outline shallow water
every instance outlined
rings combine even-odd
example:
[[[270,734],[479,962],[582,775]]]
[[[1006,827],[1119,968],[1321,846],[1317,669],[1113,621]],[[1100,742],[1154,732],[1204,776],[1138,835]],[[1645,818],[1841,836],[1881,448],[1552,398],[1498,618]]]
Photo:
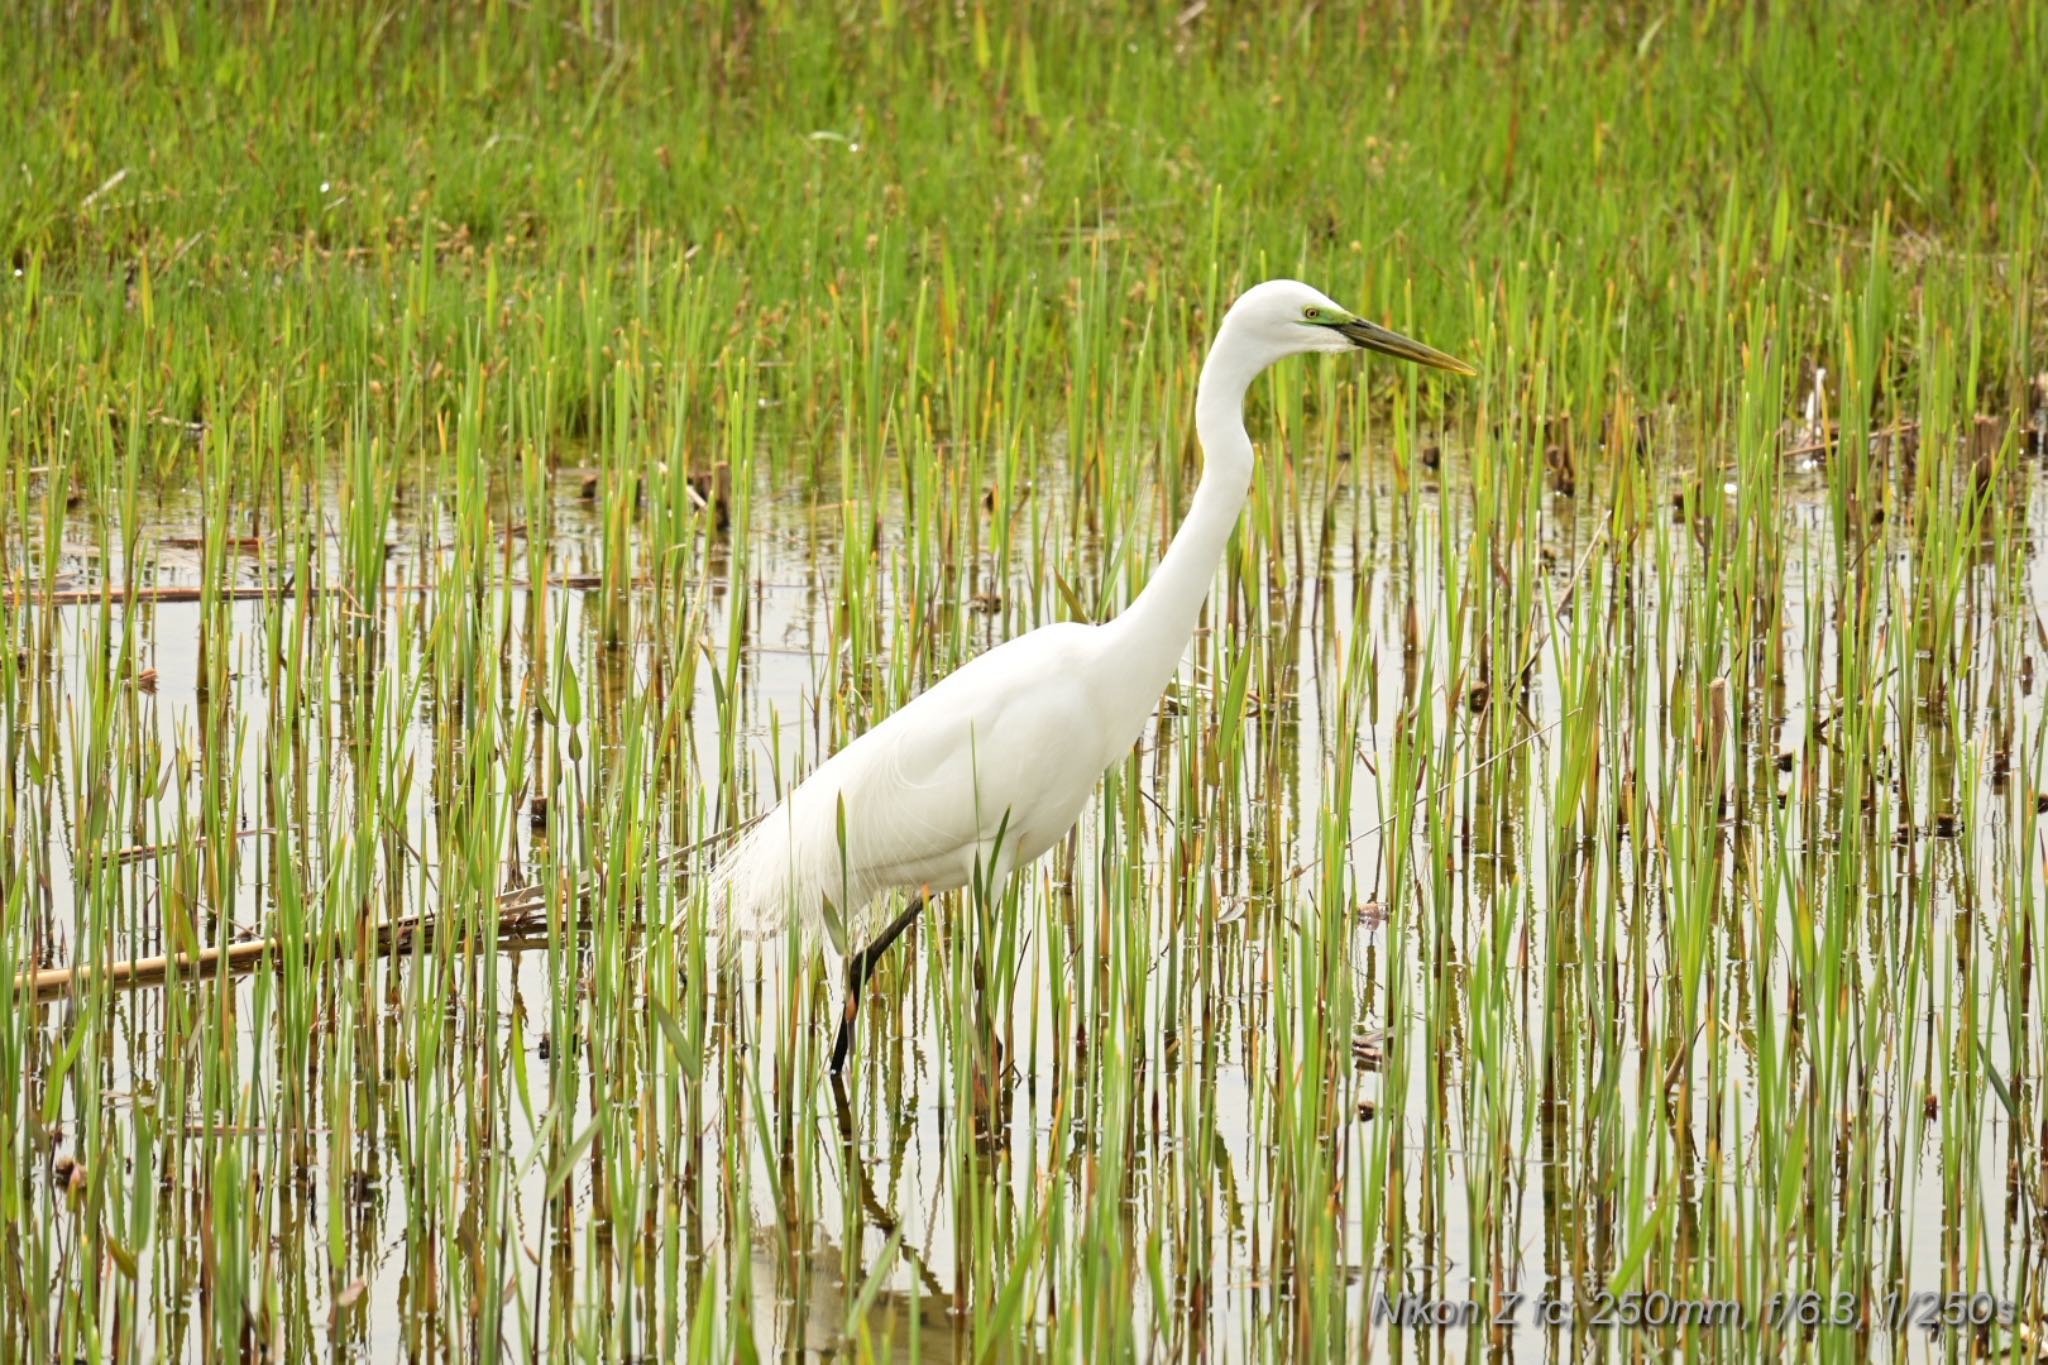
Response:
[[[1982,555],[1956,584],[1959,692],[1888,697],[1880,750],[1895,803],[1876,813],[1849,791],[1823,723],[1842,675],[1839,600],[1875,593],[1879,632],[1913,630],[1914,547],[1838,564],[1823,470],[1788,470],[1776,508],[1782,572],[1769,666],[1715,695],[1729,649],[1701,664],[1697,545],[1679,513],[1622,561],[1591,510],[1551,491],[1473,540],[1471,476],[1455,458],[1407,494],[1384,459],[1351,463],[1320,527],[1271,500],[1261,553],[1219,593],[1169,704],[1070,842],[1015,880],[980,928],[965,895],[940,904],[876,980],[847,1092],[822,1079],[838,984],[798,943],[755,945],[703,981],[702,1052],[686,1056],[671,921],[697,882],[655,859],[713,834],[950,661],[1070,609],[1029,554],[960,564],[901,538],[901,494],[885,497],[864,598],[842,602],[844,509],[808,491],[757,487],[745,531],[703,547],[686,591],[634,590],[632,644],[604,646],[602,587],[525,588],[531,549],[494,522],[490,562],[452,569],[463,528],[401,508],[385,597],[18,608],[24,683],[10,702],[12,920],[45,964],[147,957],[179,943],[298,935],[426,914],[451,927],[412,957],[332,949],[239,976],[54,999],[19,1034],[50,1157],[20,1195],[61,1222],[60,1163],[123,1187],[102,1222],[139,1264],[124,1301],[117,1253],[94,1272],[66,1234],[12,1273],[95,1299],[75,1320],[196,1357],[235,1319],[244,1352],[467,1359],[492,1336],[513,1354],[674,1355],[699,1311],[747,1315],[764,1350],[833,1352],[854,1317],[877,1356],[973,1357],[1013,1270],[1037,1264],[1002,1344],[1014,1356],[1057,1352],[1077,1314],[1128,1310],[1150,1355],[1247,1360],[1329,1339],[1328,1315],[1349,1319],[1349,1350],[1377,1359],[1661,1350],[1675,1338],[1611,1328],[1538,1329],[1533,1304],[1618,1283],[1741,1302],[1733,1339],[1799,1348],[1756,1320],[1793,1287],[2040,1293],[2041,1156],[2023,1136],[2043,1053],[2031,978],[2043,867],[2030,807],[2043,750],[2031,615],[2048,581],[2038,550],[2016,583]],[[1052,475],[1035,492],[1030,525],[1085,600],[1117,593],[1115,537],[1074,516]],[[1772,1191],[1801,1092],[1840,1103],[1832,1214]],[[1439,1301],[1522,1293],[1510,1331],[1421,1330],[1372,1322],[1377,1295],[1403,1285]],[[561,482],[546,548],[554,578],[606,572],[604,509]],[[168,496],[149,521],[151,582],[198,582],[199,505]],[[1710,823],[1660,802],[1696,796],[1700,697],[1726,696],[1725,800]],[[492,894],[552,886],[557,904],[520,951],[493,951]],[[1530,661],[1526,686],[1474,677],[1459,614]],[[1846,959],[1821,976],[1804,937],[1841,906],[1861,907]],[[1998,1099],[1957,1119],[1937,1100],[1956,1068],[1988,1070]],[[1218,757],[1231,664],[1252,650],[1241,746]],[[1565,805],[1566,739],[1590,731],[1598,758],[1579,809]],[[1421,709],[1448,782],[1401,786]],[[719,701],[734,601],[746,603],[738,695]],[[196,844],[196,810],[234,811],[235,852]],[[584,920],[569,887],[602,868],[616,894]],[[1957,1344],[1919,1331],[1854,1340],[1933,1356]],[[77,545],[61,588],[102,582],[96,546]],[[2029,536],[2043,505],[2031,464],[2011,497]],[[530,799],[544,753],[558,787],[537,825]],[[1594,650],[1605,682],[1582,698],[1572,668]],[[993,1008],[1002,1058],[964,1037]],[[90,1082],[62,1056],[83,1031]],[[1823,1088],[1765,1053],[1835,1074]],[[1826,984],[1834,1011],[1793,1000]]]

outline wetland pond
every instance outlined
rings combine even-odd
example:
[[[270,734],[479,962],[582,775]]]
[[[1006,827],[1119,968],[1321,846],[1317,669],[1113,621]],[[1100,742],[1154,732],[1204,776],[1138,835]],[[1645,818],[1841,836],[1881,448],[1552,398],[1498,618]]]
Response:
[[[7,1303],[16,1340],[141,1345],[145,1358],[667,1359],[848,1351],[895,1359],[1087,1358],[1124,1340],[1154,1359],[1773,1352],[1949,1358],[2026,1341],[2044,1290],[2043,929],[2042,502],[2033,429],[1963,432],[1940,460],[1893,433],[1720,468],[1645,425],[1633,451],[1401,436],[1358,454],[1317,439],[1263,459],[1245,524],[1173,690],[1072,838],[1003,889],[946,897],[876,977],[843,1089],[823,1066],[838,1008],[837,956],[786,939],[725,950],[693,894],[726,829],[959,660],[1041,622],[1104,616],[1141,584],[1187,492],[1156,469],[1103,474],[1051,447],[1017,480],[882,457],[872,492],[749,476],[683,489],[640,463],[423,481],[371,469],[301,486],[282,473],[253,509],[207,486],[68,510],[48,479],[23,486],[35,568],[14,564],[0,679],[13,1005],[0,1063],[23,1097]]]

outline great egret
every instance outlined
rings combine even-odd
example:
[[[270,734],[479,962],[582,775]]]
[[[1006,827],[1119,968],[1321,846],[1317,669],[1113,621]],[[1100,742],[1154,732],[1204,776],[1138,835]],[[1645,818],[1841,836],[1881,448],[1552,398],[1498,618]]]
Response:
[[[882,954],[912,924],[931,895],[965,885],[982,869],[992,887],[1045,852],[1072,827],[1107,767],[1128,754],[1182,656],[1249,488],[1255,452],[1242,420],[1249,385],[1266,367],[1295,354],[1363,349],[1469,376],[1477,372],[1460,360],[1356,316],[1304,283],[1275,279],[1247,290],[1227,311],[1202,369],[1196,396],[1196,426],[1206,465],[1188,513],[1151,580],[1123,612],[1105,624],[1050,624],[997,646],[957,669],[829,758],[748,833],[718,868],[711,901],[731,925],[757,928],[780,923],[792,907],[814,922],[832,908],[851,926],[878,895],[902,887],[913,892],[906,908],[847,958],[844,1009],[831,1060],[835,1076],[843,1068],[865,982]]]

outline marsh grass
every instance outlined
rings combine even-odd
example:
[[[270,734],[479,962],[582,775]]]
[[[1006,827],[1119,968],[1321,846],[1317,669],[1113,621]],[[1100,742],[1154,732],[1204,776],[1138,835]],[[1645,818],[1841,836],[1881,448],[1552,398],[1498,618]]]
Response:
[[[0,240],[0,717],[0,946],[0,1334],[23,1358],[728,1358],[835,1349],[864,1358],[1383,1357],[1484,1350],[1829,1358],[2039,1350],[2043,1210],[2041,558],[2043,108],[2023,74],[2048,64],[2037,6],[1721,11],[1069,7],[692,5],[671,15],[523,2],[316,17],[287,7],[26,6],[2,53]],[[1238,287],[1294,273],[1479,364],[1469,385],[1383,366],[1299,364],[1260,385],[1253,497],[1182,676],[1076,836],[1027,873],[935,906],[877,977],[845,1093],[824,1080],[837,982],[800,939],[725,954],[694,899],[720,835],[961,659],[1039,623],[1109,616],[1144,583],[1198,476],[1190,411],[1202,343]],[[1526,1297],[1513,1331],[1418,1332],[1374,1321],[1380,1293]],[[35,1004],[34,971],[156,957],[169,979],[132,993],[98,970]],[[1665,1295],[1641,1331],[1589,1327],[1601,1293]],[[1961,1295],[1939,1337],[1892,1314],[1906,1293]],[[1539,1336],[1534,1304],[1574,1301],[1579,1323]],[[1956,1326],[1998,1299],[2013,1325]]]

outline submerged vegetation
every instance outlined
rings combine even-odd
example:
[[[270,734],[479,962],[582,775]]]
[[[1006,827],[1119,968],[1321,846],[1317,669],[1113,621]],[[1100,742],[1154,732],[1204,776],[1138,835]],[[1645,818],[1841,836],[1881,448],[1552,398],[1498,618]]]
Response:
[[[0,48],[0,992],[0,1356],[29,1359],[732,1359],[797,1349],[880,1359],[1336,1358],[1482,1351],[2033,1359],[2048,1291],[2048,1033],[2044,1033],[2043,428],[2048,9],[2020,0],[1964,6],[1329,6],[703,3],[664,13],[540,0],[355,11],[28,2]],[[876,977],[845,1092],[825,1080],[837,982],[805,944],[761,944],[728,961],[693,898],[726,833],[835,747],[979,649],[1046,621],[1105,617],[1143,585],[1200,469],[1189,410],[1203,342],[1236,289],[1283,273],[1476,362],[1477,381],[1321,360],[1279,371],[1255,393],[1253,500],[1181,678],[1075,838],[1006,888],[943,902]]]

